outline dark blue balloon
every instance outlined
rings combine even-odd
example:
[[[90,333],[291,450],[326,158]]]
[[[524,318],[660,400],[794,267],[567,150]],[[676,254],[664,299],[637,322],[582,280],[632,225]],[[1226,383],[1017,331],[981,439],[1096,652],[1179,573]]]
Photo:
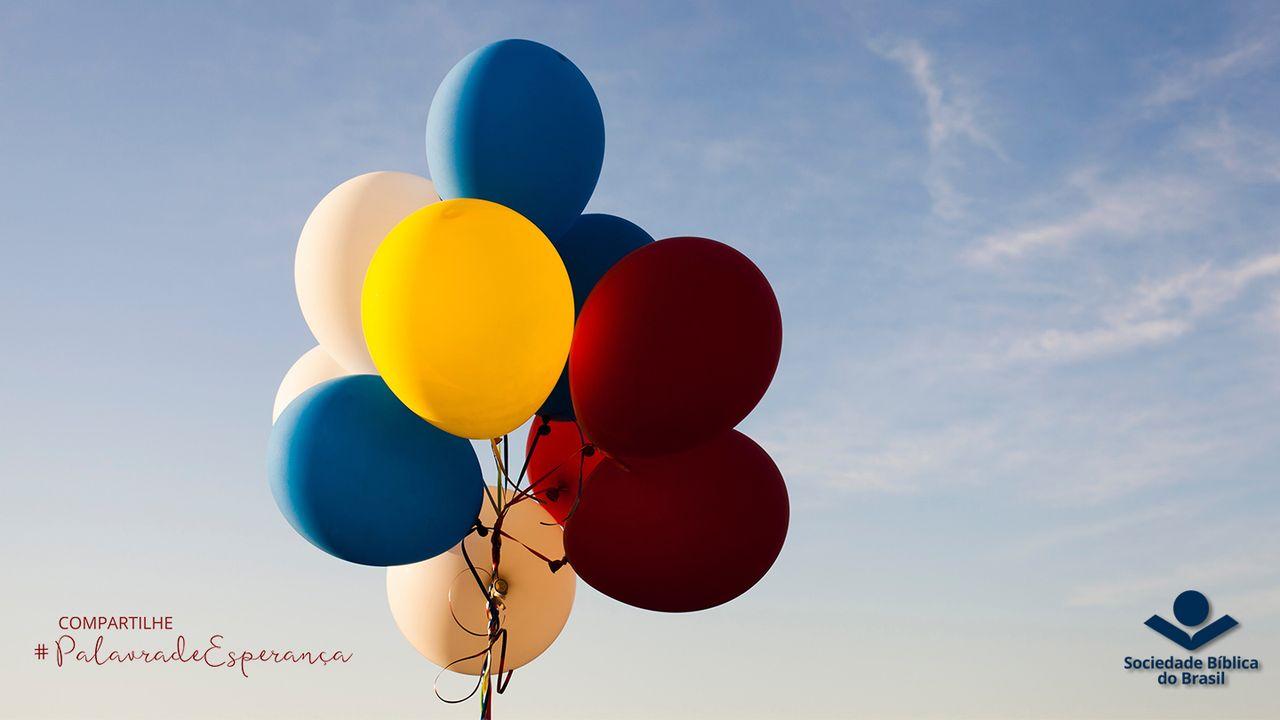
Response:
[[[565,234],[554,242],[570,277],[575,303],[575,313],[580,312],[591,290],[610,268],[629,253],[654,240],[647,232],[630,221],[609,214],[587,214],[579,217]],[[560,420],[574,420],[566,366],[557,384],[538,412],[542,417]]]
[[[396,398],[379,375],[352,375],[328,381],[308,390],[292,402],[274,424],[269,451],[269,481],[278,506],[293,528],[314,545],[341,559],[365,565],[386,566],[412,563],[433,557],[455,546],[470,530],[480,511],[484,488],[481,466],[469,441],[444,432],[414,414]]]
[[[532,41],[513,39],[493,43],[468,54],[445,76],[430,105],[426,133],[427,155],[433,181],[442,199],[477,198],[500,203],[524,215],[554,241],[569,227],[588,202],[599,177],[604,153],[604,125],[599,103],[587,79],[575,65],[554,49]]]

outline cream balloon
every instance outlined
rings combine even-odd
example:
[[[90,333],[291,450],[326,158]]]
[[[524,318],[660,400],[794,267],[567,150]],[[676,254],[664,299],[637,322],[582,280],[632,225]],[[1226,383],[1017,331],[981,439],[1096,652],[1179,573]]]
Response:
[[[384,238],[400,221],[417,210],[440,200],[431,181],[410,173],[382,171],[360,175],[341,184],[328,193],[310,214],[300,236],[295,257],[295,282],[297,295],[304,318],[316,339],[335,361],[351,373],[377,373],[366,346],[361,321],[361,295],[365,274],[373,255]]]
[[[279,387],[275,397],[272,419],[273,423],[295,398],[307,390],[322,382],[349,374],[318,345],[302,355],[288,370]]]
[[[562,530],[544,508],[530,498],[511,506],[504,521],[502,542],[498,576],[506,585],[501,616],[507,631],[505,669],[515,669],[535,659],[553,643],[568,619],[575,593],[576,576],[568,564],[553,573],[548,563],[521,546],[520,542],[551,559],[563,558]],[[424,657],[442,668],[483,650],[487,646],[488,619],[486,598],[476,583],[461,552],[450,551],[416,564],[388,567],[387,588],[391,612],[400,631]],[[491,563],[491,534],[482,538],[473,531],[463,542],[482,579],[488,582]],[[450,671],[477,676],[482,672],[483,655],[451,665]],[[489,528],[494,521],[494,512],[486,499],[480,519]],[[497,673],[498,658],[495,654],[492,672]]]

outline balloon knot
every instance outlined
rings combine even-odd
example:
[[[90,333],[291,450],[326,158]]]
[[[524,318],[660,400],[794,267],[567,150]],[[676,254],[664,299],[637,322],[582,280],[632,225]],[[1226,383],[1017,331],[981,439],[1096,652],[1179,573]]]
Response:
[[[489,529],[484,526],[478,519],[475,524],[475,530],[478,536],[483,538],[487,536]]]
[[[537,431],[539,435],[545,436],[551,434],[552,430],[550,425],[548,421],[543,420]]]
[[[586,457],[590,457],[594,455],[596,451],[595,447],[591,444],[587,444],[583,449],[582,454]]]
[[[548,562],[551,572],[553,573],[557,572],[560,568],[567,564],[567,559],[560,559],[558,560],[552,560]]]
[[[549,501],[555,502],[558,498],[560,493],[560,487],[553,487],[555,488],[550,488],[545,491],[545,495]]]

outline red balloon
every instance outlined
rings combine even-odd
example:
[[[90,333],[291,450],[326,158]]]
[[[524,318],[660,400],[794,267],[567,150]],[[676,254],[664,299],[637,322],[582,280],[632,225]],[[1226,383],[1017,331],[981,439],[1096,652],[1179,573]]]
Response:
[[[769,570],[781,550],[788,528],[789,504],[784,480],[768,454],[743,433],[732,430],[686,453],[637,462],[628,469],[609,459],[598,466],[584,489],[580,506],[566,524],[564,539],[567,558],[581,579],[597,590],[624,603],[651,610],[671,612],[696,611],[720,605],[746,592]]]
[[[577,321],[569,361],[570,388],[577,419],[593,443],[610,454],[624,459],[685,451],[735,426],[756,406],[772,380],[781,352],[782,326],[777,300],[764,274],[746,257],[727,245],[706,238],[680,237],[661,240],[637,249],[618,262],[593,289]]]
[[[526,455],[528,459],[527,478],[536,498],[562,526],[578,499],[579,479],[587,477],[603,459],[603,455],[587,445],[583,435],[575,422],[548,420],[538,417],[533,422],[526,443]],[[544,425],[547,429],[543,435],[538,434]]]

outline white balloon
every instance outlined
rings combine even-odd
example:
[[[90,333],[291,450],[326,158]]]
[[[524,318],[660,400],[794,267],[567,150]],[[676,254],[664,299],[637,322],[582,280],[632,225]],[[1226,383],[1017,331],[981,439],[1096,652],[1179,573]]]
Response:
[[[284,377],[278,389],[275,399],[272,419],[273,423],[295,398],[312,387],[322,382],[349,374],[318,345],[304,354],[293,364]]]
[[[431,181],[410,173],[383,171],[361,175],[346,181],[328,193],[311,213],[300,235],[295,260],[295,286],[303,316],[317,341],[337,363],[351,373],[377,373],[366,346],[361,323],[361,295],[365,273],[376,250],[387,234],[403,219],[415,211],[440,200]]]
[[[509,508],[503,527],[504,536],[498,574],[507,587],[502,600],[502,625],[507,631],[505,669],[515,669],[535,659],[552,644],[568,621],[575,593],[576,575],[568,564],[553,572],[548,563],[521,546],[521,542],[549,559],[563,558],[563,532],[549,513],[533,500],[524,500]],[[415,564],[387,568],[387,589],[390,608],[399,630],[422,655],[435,664],[461,674],[480,675],[484,657],[461,660],[484,650],[488,643],[488,604],[459,549]],[[462,541],[482,580],[490,581],[492,533],[483,538],[472,532]],[[495,515],[487,500],[482,506],[481,521],[491,528]],[[496,675],[498,659],[495,655],[492,671]]]

